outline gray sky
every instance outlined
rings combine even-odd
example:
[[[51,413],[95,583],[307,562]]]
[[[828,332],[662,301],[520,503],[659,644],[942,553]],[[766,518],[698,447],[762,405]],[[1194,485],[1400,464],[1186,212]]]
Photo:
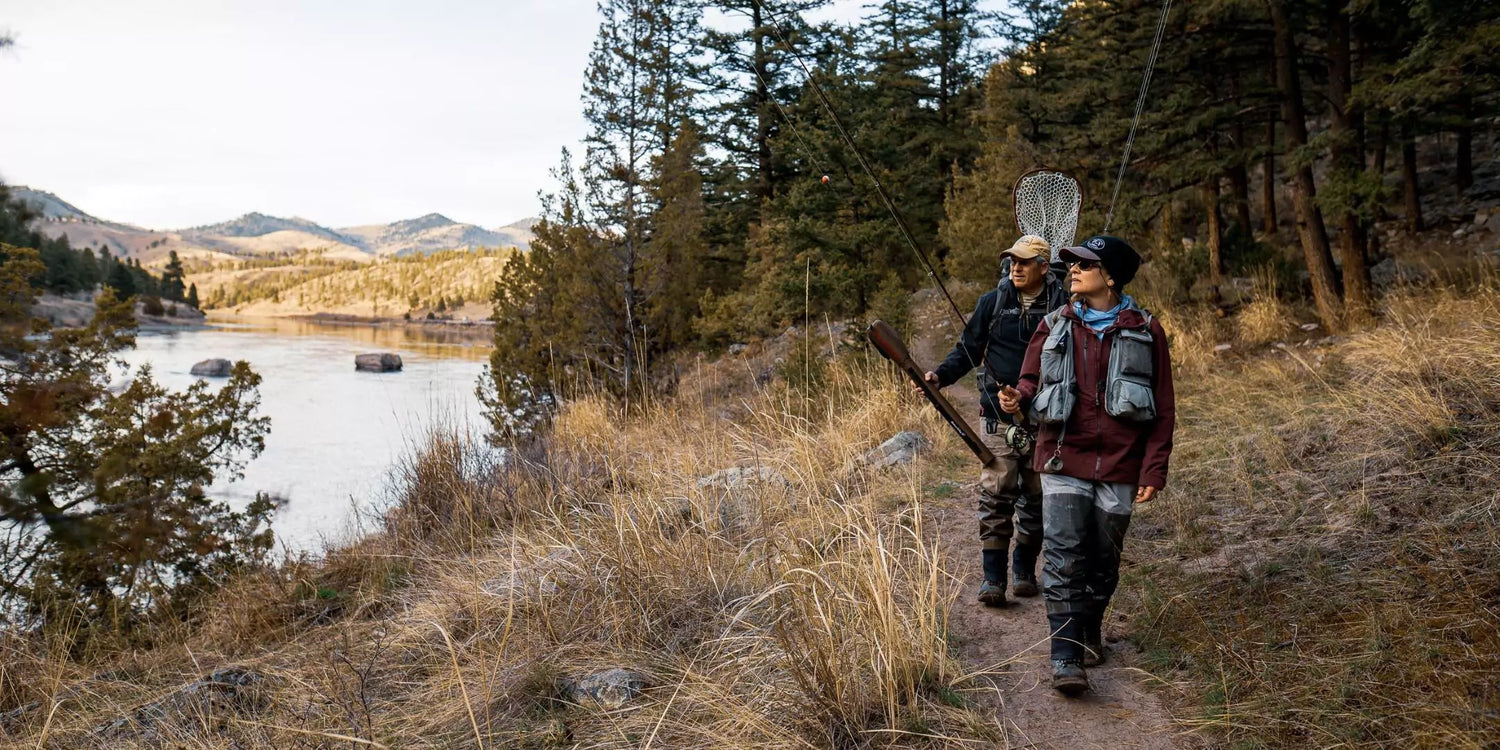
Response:
[[[6,0],[0,7],[0,29],[15,34],[16,46],[0,54],[0,97],[10,111],[0,118],[0,179],[50,191],[97,217],[161,229],[216,223],[250,211],[307,218],[329,226],[383,223],[436,211],[458,220],[493,227],[538,212],[537,189],[547,188],[561,147],[575,145],[584,133],[579,95],[588,53],[597,25],[594,0],[315,1],[265,0]],[[856,18],[861,2],[842,0],[834,16]]]

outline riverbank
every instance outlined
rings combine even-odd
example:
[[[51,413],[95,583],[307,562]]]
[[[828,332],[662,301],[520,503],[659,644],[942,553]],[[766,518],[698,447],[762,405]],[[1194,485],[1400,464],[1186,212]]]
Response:
[[[66,296],[43,293],[32,307],[32,314],[47,321],[53,328],[73,328],[85,326],[92,320],[96,307],[91,295]],[[134,308],[137,325],[143,329],[174,329],[200,327],[207,324],[207,316],[201,311],[187,305],[163,301],[163,310],[171,314],[159,315],[147,315],[142,301],[137,301]]]
[[[494,321],[487,318],[481,319],[472,319],[467,317],[433,318],[402,318],[381,317],[334,313],[312,313],[282,316],[291,319],[326,325],[343,325],[377,327],[394,327],[413,328],[421,330],[435,330],[465,332],[472,332],[475,337],[493,338]]]

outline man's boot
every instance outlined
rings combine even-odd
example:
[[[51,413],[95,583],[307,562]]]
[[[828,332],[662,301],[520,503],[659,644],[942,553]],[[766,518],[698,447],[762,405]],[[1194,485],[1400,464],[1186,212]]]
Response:
[[[1040,550],[1038,546],[1024,546],[1017,542],[1013,551],[1012,568],[1013,584],[1012,593],[1018,597],[1035,597],[1039,591],[1036,575],[1036,561]]]
[[[1004,590],[1004,585],[1006,578],[1006,549],[982,549],[982,567],[985,579],[978,592],[978,600],[987,607],[1004,607],[1007,603]]]
[[[1095,667],[1105,663],[1107,655],[1102,636],[1102,616],[1089,615],[1084,623],[1084,631],[1083,642],[1085,651],[1082,661],[1084,667]]]

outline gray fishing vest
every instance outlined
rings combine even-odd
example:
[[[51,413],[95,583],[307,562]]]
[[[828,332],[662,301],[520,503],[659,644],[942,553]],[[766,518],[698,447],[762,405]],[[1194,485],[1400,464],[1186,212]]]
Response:
[[[1153,336],[1149,329],[1151,315],[1143,311],[1148,326],[1143,329],[1120,329],[1116,331],[1109,358],[1104,398],[1104,411],[1112,417],[1126,421],[1148,422],[1157,418],[1152,385],[1154,370]],[[1073,320],[1062,317],[1065,307],[1050,312],[1046,319],[1050,330],[1041,352],[1039,388],[1032,400],[1029,415],[1032,420],[1041,424],[1064,424],[1071,414],[1077,399],[1076,372],[1074,368],[1074,348],[1072,344]]]

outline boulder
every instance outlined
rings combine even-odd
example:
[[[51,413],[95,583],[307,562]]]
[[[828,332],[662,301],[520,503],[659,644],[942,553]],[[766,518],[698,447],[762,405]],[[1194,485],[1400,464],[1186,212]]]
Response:
[[[1385,288],[1399,285],[1418,284],[1426,280],[1429,275],[1425,269],[1398,262],[1395,258],[1388,257],[1371,267],[1370,272],[1371,281],[1376,287]]]
[[[772,468],[763,466],[751,466],[749,467],[733,467],[721,470],[697,480],[696,486],[701,489],[721,489],[733,491],[749,490],[759,485],[766,485],[779,489],[788,489],[791,483],[781,474]]]
[[[649,684],[647,678],[638,672],[621,668],[612,668],[573,679],[563,679],[559,686],[561,695],[570,702],[580,705],[590,704],[610,709],[618,709],[640,694]]]
[[[242,667],[228,667],[179,688],[159,699],[134,710],[130,714],[95,729],[95,736],[117,741],[132,737],[150,741],[179,740],[196,731],[212,727],[233,716],[252,715],[265,707],[269,703],[265,688],[266,678],[258,672]]]
[[[880,469],[888,468],[911,462],[921,451],[928,449],[929,442],[922,434],[911,431],[901,431],[880,445],[867,452],[859,459],[860,463],[871,468]]]
[[[404,363],[398,354],[388,353],[369,353],[356,355],[355,361],[356,371],[379,372],[388,372],[401,371]]]
[[[1483,226],[1483,228],[1493,233],[1500,234],[1500,210],[1488,216]]]
[[[230,376],[233,365],[230,360],[221,358],[214,358],[201,361],[193,365],[189,373],[194,376],[221,378]]]

